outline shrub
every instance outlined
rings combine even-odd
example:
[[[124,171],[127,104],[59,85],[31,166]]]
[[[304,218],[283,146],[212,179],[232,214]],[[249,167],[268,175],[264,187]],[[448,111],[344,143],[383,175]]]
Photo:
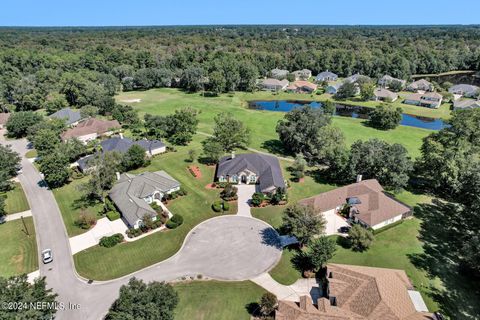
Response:
[[[218,182],[215,184],[217,188],[224,188],[230,183],[226,182]]]
[[[170,220],[179,226],[183,224],[184,219],[182,218],[184,217],[179,214],[174,214]]]
[[[373,109],[369,114],[369,122],[372,127],[383,130],[387,130],[396,128],[400,124],[402,117],[402,108],[394,108],[389,106],[381,105]]]
[[[260,206],[265,198],[264,194],[259,192],[255,192],[252,197],[252,201],[251,202],[253,206]]]
[[[95,224],[96,220],[95,216],[90,213],[86,212],[87,211],[82,211],[79,216],[79,218],[75,221],[75,225],[83,229],[88,229],[93,225]]]
[[[156,213],[162,213],[163,211],[162,207],[155,202],[152,202],[150,205],[152,209],[154,209]]]
[[[110,199],[106,197],[104,207],[104,212],[115,211],[116,211],[116,209],[114,205]]]
[[[222,210],[222,202],[220,201],[215,201],[212,205],[212,209],[216,212],[221,212]]]
[[[177,224],[170,219],[170,220],[167,221],[166,226],[166,227],[170,229],[174,229],[178,227],[178,224]]]
[[[230,209],[230,204],[227,202],[223,202],[223,211],[229,211]]]
[[[220,195],[224,200],[228,201],[232,200],[236,200],[238,198],[237,194],[238,190],[237,187],[236,187],[231,184],[227,184],[223,190],[221,191]]]
[[[352,249],[356,251],[363,251],[368,249],[373,242],[374,238],[372,231],[366,229],[359,224],[355,224],[349,231],[348,236],[349,241]]]
[[[120,243],[124,240],[124,236],[122,234],[118,233],[115,234],[111,236],[105,236],[100,239],[99,245],[105,247],[109,248],[114,246],[119,243]]]
[[[106,214],[106,215],[110,221],[112,221],[116,220],[120,218],[120,213],[116,211],[108,211]]]
[[[129,238],[133,238],[138,236],[142,234],[142,230],[140,229],[131,228],[127,230],[127,235]]]

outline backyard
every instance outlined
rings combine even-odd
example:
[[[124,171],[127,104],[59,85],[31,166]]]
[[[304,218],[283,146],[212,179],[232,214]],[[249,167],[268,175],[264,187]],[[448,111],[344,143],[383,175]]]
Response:
[[[0,225],[0,242],[1,246],[0,255],[0,276],[7,277],[32,272],[38,269],[38,259],[34,225],[31,216],[23,219],[27,229],[26,231],[21,219],[10,221]]]
[[[175,290],[179,293],[179,303],[175,312],[175,319],[184,320],[204,320],[202,319],[214,320],[235,319],[239,320],[243,319],[247,320],[250,319],[249,308],[255,309],[255,305],[260,299],[265,290],[250,281],[236,282],[200,281],[195,282],[181,283],[174,285]]]
[[[6,198],[5,203],[5,210],[7,214],[11,214],[25,211],[29,210],[29,205],[21,184],[17,182],[15,182],[12,189],[7,192],[3,194]]]
[[[152,159],[151,165],[138,171],[151,171],[164,170],[180,182],[183,188],[189,193],[185,196],[169,202],[167,206],[172,213],[184,216],[184,223],[176,229],[163,232],[158,232],[131,243],[124,243],[111,248],[96,246],[75,254],[74,259],[77,270],[81,275],[89,279],[104,280],[116,278],[143,268],[166,259],[174,254],[180,248],[187,233],[195,226],[201,222],[217,215],[211,208],[212,203],[219,198],[220,190],[208,189],[204,187],[213,181],[214,167],[198,164],[202,174],[202,178],[195,178],[186,168],[191,164],[186,161],[189,149],[196,149],[199,154],[201,150],[200,140],[204,138],[197,135],[189,146],[177,147],[177,151],[159,155]],[[237,209],[236,204],[231,206],[227,213],[236,213]]]

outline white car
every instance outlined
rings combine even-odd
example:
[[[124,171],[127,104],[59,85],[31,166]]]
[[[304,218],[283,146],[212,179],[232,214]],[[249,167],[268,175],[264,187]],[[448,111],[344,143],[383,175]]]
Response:
[[[49,263],[53,261],[52,250],[50,249],[46,249],[41,252],[42,258],[43,263],[45,264]]]

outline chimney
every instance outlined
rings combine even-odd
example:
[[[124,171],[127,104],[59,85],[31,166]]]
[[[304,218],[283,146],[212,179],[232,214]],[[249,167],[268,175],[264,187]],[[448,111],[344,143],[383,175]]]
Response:
[[[357,183],[362,181],[362,175],[357,175],[356,181]]]
[[[120,180],[120,173],[118,172],[116,172],[116,176],[117,180]]]
[[[235,157],[235,151],[232,151],[231,154],[231,159],[234,159]]]

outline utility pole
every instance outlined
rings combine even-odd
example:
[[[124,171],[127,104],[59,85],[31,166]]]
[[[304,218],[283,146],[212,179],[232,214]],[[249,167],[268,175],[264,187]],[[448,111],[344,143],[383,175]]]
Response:
[[[21,218],[25,231],[26,232],[29,237],[30,235],[28,229],[24,220],[24,218],[22,215]]]

